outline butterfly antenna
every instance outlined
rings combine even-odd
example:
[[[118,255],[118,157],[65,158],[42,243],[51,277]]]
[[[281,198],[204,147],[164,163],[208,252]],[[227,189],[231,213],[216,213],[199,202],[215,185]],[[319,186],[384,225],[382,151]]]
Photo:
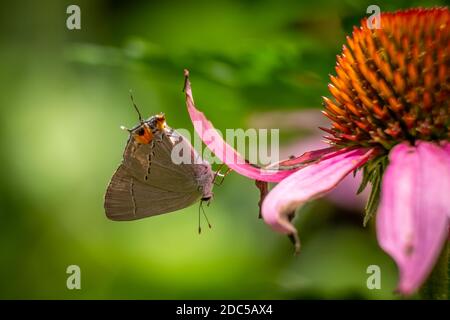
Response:
[[[124,126],[120,126],[120,129],[126,131],[130,132],[131,134],[132,130],[127,128]]]
[[[143,122],[141,114],[136,104],[135,103],[134,99],[131,88],[130,91],[129,90],[131,100],[135,109],[138,114],[139,118],[139,121],[142,123]]]

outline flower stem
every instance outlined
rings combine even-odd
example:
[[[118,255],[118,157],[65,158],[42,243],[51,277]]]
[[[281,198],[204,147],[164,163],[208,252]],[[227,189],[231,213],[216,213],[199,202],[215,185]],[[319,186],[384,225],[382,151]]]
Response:
[[[420,291],[420,295],[422,299],[433,300],[447,300],[449,291],[448,282],[448,272],[449,250],[449,245],[448,240],[444,245],[440,256],[432,272]]]

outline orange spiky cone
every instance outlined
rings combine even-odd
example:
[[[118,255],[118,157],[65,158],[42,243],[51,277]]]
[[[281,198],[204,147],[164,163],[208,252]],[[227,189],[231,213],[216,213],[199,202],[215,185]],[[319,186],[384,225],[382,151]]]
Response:
[[[337,56],[336,76],[330,76],[329,89],[334,99],[323,98],[326,110],[322,112],[332,121],[332,129],[323,129],[332,136],[325,137],[333,144],[340,145],[380,146],[389,149],[398,142],[405,140],[446,140],[450,138],[449,127],[449,99],[450,84],[448,72],[450,68],[450,16],[448,8],[435,8],[431,9],[413,9],[392,13],[381,13],[381,24],[379,29],[370,29],[367,24],[367,19],[362,20],[361,28],[355,27],[352,36],[347,38],[348,47],[344,45],[342,54]]]

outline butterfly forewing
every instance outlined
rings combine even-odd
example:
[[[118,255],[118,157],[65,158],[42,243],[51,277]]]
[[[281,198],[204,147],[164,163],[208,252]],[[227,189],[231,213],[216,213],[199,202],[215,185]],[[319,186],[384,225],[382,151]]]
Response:
[[[211,193],[213,175],[209,163],[202,161],[197,165],[194,161],[198,156],[188,141],[176,132],[171,130],[171,135],[162,134],[161,139],[156,139],[149,144],[138,144],[130,137],[125,150],[122,163],[115,173],[108,187],[105,197],[105,208],[107,216],[114,220],[132,220],[173,211],[186,207]],[[172,151],[176,145],[181,146],[178,144],[183,144],[181,149],[190,153],[191,163],[175,164],[172,158]]]

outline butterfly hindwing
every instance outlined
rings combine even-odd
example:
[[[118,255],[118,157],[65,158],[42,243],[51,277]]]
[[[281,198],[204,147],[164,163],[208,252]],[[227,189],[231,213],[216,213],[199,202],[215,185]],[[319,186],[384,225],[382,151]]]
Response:
[[[150,185],[144,183],[133,177],[123,165],[120,165],[114,174],[108,187],[105,197],[105,208],[107,217],[113,220],[133,220],[156,215],[178,210],[187,207],[200,199],[202,194],[200,191],[183,192],[169,191]]]

